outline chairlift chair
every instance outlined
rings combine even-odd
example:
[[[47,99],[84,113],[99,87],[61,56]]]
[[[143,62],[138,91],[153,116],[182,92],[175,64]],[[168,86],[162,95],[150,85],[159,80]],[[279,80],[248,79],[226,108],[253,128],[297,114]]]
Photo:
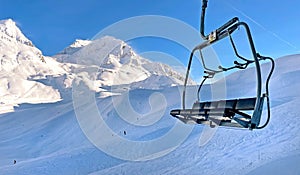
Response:
[[[202,8],[200,26],[200,33],[204,40],[201,44],[197,45],[191,52],[188,64],[182,97],[182,109],[175,109],[170,111],[171,115],[185,123],[206,124],[212,127],[221,126],[233,127],[255,129],[262,129],[269,123],[270,115],[269,82],[274,69],[274,60],[269,57],[262,56],[258,53],[256,51],[249,27],[245,22],[240,22],[236,16],[219,28],[206,35],[204,33],[204,21],[208,0],[202,0]],[[256,96],[251,98],[226,99],[224,100],[201,102],[199,95],[202,86],[207,79],[213,78],[216,74],[235,69],[247,69],[249,64],[255,64],[256,74]],[[203,49],[227,37],[229,37],[231,44],[236,56],[241,61],[234,61],[234,66],[228,67],[219,66],[218,69],[212,69],[207,67],[204,60],[202,52]],[[186,109],[185,103],[186,89],[193,57],[196,51],[200,51],[200,56],[204,69],[204,76],[197,93],[198,99],[193,105],[191,109]],[[245,30],[253,59],[249,59],[244,57],[239,54],[233,39],[232,33],[242,26]],[[271,68],[265,83],[265,93],[262,93],[262,77],[260,65],[260,61],[264,60],[267,60],[271,62]],[[260,122],[265,99],[267,104],[267,121],[260,127]]]

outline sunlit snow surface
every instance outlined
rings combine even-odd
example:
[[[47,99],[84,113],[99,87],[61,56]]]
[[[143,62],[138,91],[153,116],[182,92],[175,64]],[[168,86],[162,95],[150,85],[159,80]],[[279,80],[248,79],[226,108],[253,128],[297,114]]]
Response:
[[[203,130],[204,126],[196,126],[184,143],[167,155],[153,160],[132,162],[118,159],[110,156],[101,151],[88,141],[82,132],[76,119],[71,101],[65,101],[49,104],[22,104],[12,113],[8,113],[0,115],[0,143],[0,174],[248,174],[270,174],[299,174],[300,140],[299,130],[300,96],[298,90],[300,85],[299,76],[300,67],[299,61],[300,55],[282,57],[276,60],[276,71],[271,81],[272,116],[270,124],[264,129],[251,131],[222,128],[218,128],[215,134],[208,143],[203,146],[199,147],[199,138]],[[169,116],[168,110],[175,107],[180,107],[179,90],[175,87],[158,90],[135,89],[130,92],[130,100],[138,112],[145,113],[150,109],[148,98],[151,93],[156,92],[165,94],[169,105],[165,114],[159,122],[147,127],[136,127],[122,122],[112,107],[108,105],[111,97],[97,99],[97,104],[99,108],[106,106],[106,121],[119,136],[136,141],[143,141],[157,138],[167,133],[177,121]],[[229,76],[227,82],[227,92],[238,89],[255,89],[251,83],[241,77],[252,77],[251,69],[243,72],[239,72]],[[264,65],[262,69],[267,69],[269,65]],[[236,90],[235,92],[228,95],[239,94]],[[122,132],[126,130],[126,135]]]

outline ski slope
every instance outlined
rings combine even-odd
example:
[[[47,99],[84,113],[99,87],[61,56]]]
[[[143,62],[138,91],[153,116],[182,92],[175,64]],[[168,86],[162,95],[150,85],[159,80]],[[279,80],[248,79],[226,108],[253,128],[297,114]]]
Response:
[[[144,161],[127,161],[110,156],[93,145],[83,133],[79,125],[74,112],[72,101],[64,100],[56,103],[40,104],[23,104],[16,108],[14,112],[0,115],[0,136],[1,140],[0,149],[0,174],[11,174],[263,174],[298,174],[300,170],[298,165],[300,158],[300,151],[299,147],[300,139],[299,131],[300,95],[297,91],[300,85],[298,80],[300,68],[299,55],[295,55],[276,59],[276,71],[272,79],[270,87],[272,110],[272,116],[270,124],[264,129],[251,131],[222,128],[217,128],[215,133],[206,144],[199,146],[199,139],[204,131],[210,129],[204,126],[195,126],[183,143],[164,156]],[[132,125],[123,121],[115,110],[113,105],[112,96],[104,98],[96,98],[96,103],[106,122],[118,136],[139,142],[152,140],[161,137],[171,130],[177,121],[169,116],[168,112],[172,108],[180,106],[180,90],[176,87],[167,87],[159,90],[135,89],[129,91],[131,104],[139,114],[144,114],[150,111],[149,98],[154,92],[164,95],[167,105],[163,116],[153,125],[141,127]],[[252,83],[241,77],[252,77],[252,72],[250,68],[249,70],[232,74],[227,77],[227,89],[229,96],[233,96],[232,92],[242,85],[241,91],[254,88]],[[204,91],[209,91],[210,87],[206,85]],[[267,69],[269,65],[264,65],[262,69]],[[127,153],[126,149],[118,151]],[[116,97],[122,99],[123,94]],[[182,124],[183,129],[188,126]]]

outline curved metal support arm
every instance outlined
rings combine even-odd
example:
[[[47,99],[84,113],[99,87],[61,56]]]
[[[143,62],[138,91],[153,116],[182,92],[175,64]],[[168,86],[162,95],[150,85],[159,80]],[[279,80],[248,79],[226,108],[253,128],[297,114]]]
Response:
[[[241,59],[247,62],[254,62],[254,61],[247,59],[239,55],[239,54],[236,47],[232,37],[230,33],[229,34],[230,40],[233,48],[236,56]]]
[[[257,79],[257,88],[256,92],[257,92],[256,96],[256,100],[255,107],[251,121],[250,129],[254,129],[255,128],[259,125],[261,113],[260,105],[262,90],[262,82],[261,71],[259,61],[253,40],[250,30],[249,26],[244,22],[240,22],[235,25],[239,26],[243,26],[245,28],[249,42],[251,50],[253,56],[256,69]]]
[[[182,102],[182,107],[184,111],[185,109],[185,103],[186,89],[187,83],[189,76],[190,69],[191,67],[192,59],[194,55],[195,50],[194,48],[190,55],[187,69],[185,80],[183,89]]]
[[[260,57],[260,60],[264,60],[269,59],[267,60],[271,61],[271,68],[268,75],[265,86],[266,88],[266,92],[267,106],[268,114],[266,122],[261,126],[257,126],[256,129],[262,129],[267,126],[270,120],[271,116],[270,102],[269,95],[269,83],[272,75],[274,71],[275,65],[275,61],[270,57],[265,57],[258,54],[257,55],[259,59]]]
[[[205,70],[207,70],[214,73],[219,73],[224,71],[222,70],[217,70],[211,69],[206,66],[202,52],[202,50],[199,50],[200,54],[200,59],[201,57],[202,64]]]
[[[246,69],[250,63],[250,62],[243,63],[239,63],[236,61],[233,63],[236,65],[231,67],[225,68],[221,66],[219,66],[219,70],[220,69],[223,71],[228,71],[236,68],[241,69]]]
[[[199,103],[200,101],[200,91],[204,83],[208,77],[204,77],[204,78],[201,83],[198,89],[197,94],[198,94],[197,99]]]

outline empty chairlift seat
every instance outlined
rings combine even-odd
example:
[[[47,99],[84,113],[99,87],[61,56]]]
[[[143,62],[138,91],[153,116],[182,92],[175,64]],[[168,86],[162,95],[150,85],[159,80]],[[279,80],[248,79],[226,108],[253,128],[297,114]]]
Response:
[[[242,127],[242,128],[246,127],[251,124],[250,119],[251,121],[251,116],[245,112],[255,110],[256,98],[243,98],[241,99],[235,99],[204,102],[198,102],[198,101],[194,103],[192,109],[176,109],[171,111],[170,113],[172,116],[177,118],[185,123],[189,123],[208,124],[214,127],[215,125],[226,126]],[[259,104],[262,105],[263,101],[263,96]]]

